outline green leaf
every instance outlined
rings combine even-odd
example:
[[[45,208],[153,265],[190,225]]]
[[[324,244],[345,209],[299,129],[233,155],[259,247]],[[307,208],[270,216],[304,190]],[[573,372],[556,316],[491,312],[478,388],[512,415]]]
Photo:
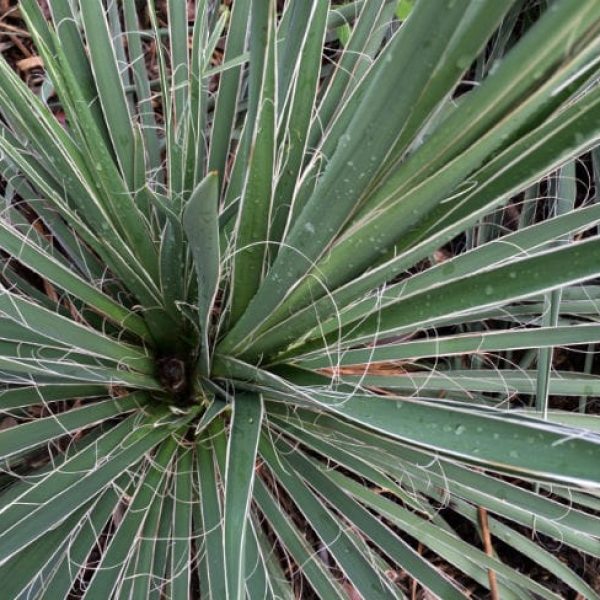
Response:
[[[200,441],[197,447],[197,461],[199,488],[200,510],[200,521],[194,524],[200,535],[198,543],[204,549],[206,579],[201,579],[208,588],[210,595],[223,598],[227,597],[224,548],[223,543],[223,512],[220,501],[216,471],[215,454],[210,437]]]
[[[260,446],[260,454],[275,476],[291,496],[299,509],[351,583],[364,597],[391,598],[397,597],[396,592],[376,569],[368,556],[361,552],[350,534],[346,531],[346,527],[339,521],[302,481],[288,462],[285,456],[275,450],[268,439],[262,436]]]
[[[107,400],[35,420],[0,431],[0,459],[32,449],[57,437],[67,435],[75,430],[84,429],[106,420],[116,418],[137,408],[142,408],[145,399],[140,395],[133,394],[122,398]]]
[[[405,300],[401,299],[380,311],[376,311],[369,316],[348,324],[316,343],[320,346],[337,343],[341,341],[355,343],[360,340],[381,339],[398,332],[406,325],[412,328],[427,326],[440,316],[464,315],[482,308],[497,306],[543,291],[548,291],[564,285],[580,282],[598,275],[594,262],[600,255],[600,243],[596,238],[560,249],[546,251],[529,258],[522,259],[444,284],[411,296]]]
[[[250,503],[255,472],[255,462],[264,411],[262,397],[252,394],[238,394],[235,399],[231,429],[227,451],[225,478],[225,491],[223,536],[227,593],[229,598],[241,599],[245,596],[243,579],[245,566],[244,547]]]
[[[97,91],[113,144],[124,178],[131,190],[133,186],[133,138],[132,121],[125,95],[115,52],[103,7],[99,2],[91,2],[79,1],[81,19],[84,29],[89,50],[89,56]]]
[[[389,11],[390,0],[373,0],[362,3],[361,11],[352,28],[351,36],[341,56],[329,81],[323,82],[328,85],[317,107],[317,113],[312,123],[308,143],[308,148],[314,148],[331,122],[333,117],[343,106],[343,100],[358,83],[360,78],[358,73],[354,75],[357,70],[362,58],[372,59],[380,48],[384,29],[381,25],[389,20],[385,8]]]
[[[144,64],[144,53],[139,21],[136,10],[135,0],[125,0],[123,4],[123,14],[126,27],[126,36],[137,99],[137,106],[142,126],[142,133],[144,140],[144,148],[147,154],[148,167],[151,173],[159,169],[160,162],[160,153],[159,138],[156,129],[156,120],[152,106],[152,94],[148,74]]]
[[[388,477],[378,468],[369,463],[369,456],[356,456],[338,448],[324,440],[290,423],[272,416],[269,421],[274,424],[293,439],[301,441],[305,445],[334,461],[345,468],[354,472],[357,476],[370,481],[381,489],[393,494],[405,504],[420,512],[426,511],[421,502],[414,498],[392,479]]]
[[[136,360],[142,367],[147,361],[147,355],[144,351],[117,341],[90,328],[54,313],[6,290],[0,292],[0,310],[6,316],[15,322],[46,337],[57,341],[60,345],[74,347],[101,356],[112,359],[135,368]]]
[[[0,247],[35,272],[87,303],[102,314],[147,340],[149,335],[148,329],[142,318],[115,301],[100,290],[77,275],[73,271],[51,256],[25,236],[20,233],[7,222],[0,222]]]
[[[444,576],[437,571],[412,548],[365,509],[342,492],[314,463],[298,451],[294,451],[290,445],[278,441],[277,445],[286,456],[287,461],[294,467],[297,473],[302,473],[302,477],[342,514],[367,537],[369,538],[399,565],[406,570],[424,586],[440,598],[456,599],[463,598],[461,591]]]
[[[218,176],[216,172],[210,172],[195,189],[185,207],[183,218],[183,224],[187,239],[192,252],[198,281],[199,303],[199,317],[200,327],[203,334],[203,357],[202,371],[206,376],[209,372],[209,329],[212,310],[219,283],[220,267],[219,231],[218,222]]]
[[[279,306],[292,289],[297,286],[340,231],[387,155],[390,145],[398,143],[399,131],[408,144],[407,131],[403,127],[409,107],[416,111],[423,90],[430,84],[427,68],[416,66],[446,61],[446,39],[456,28],[468,3],[459,0],[441,8],[429,3],[417,5],[412,17],[388,45],[368,76],[363,79],[364,92],[353,96],[356,100],[344,106],[347,122],[340,116],[329,134],[332,141],[330,147],[321,149],[327,159],[327,167],[302,212],[290,230],[270,272],[243,318],[221,343],[221,351],[230,353]],[[439,87],[418,110],[423,119],[453,86],[464,69],[454,59],[446,74],[439,82]],[[485,27],[469,43],[477,49],[487,38]],[[490,33],[499,11],[490,15]],[[404,82],[400,95],[395,84],[401,77]],[[323,197],[332,209],[323,213]],[[386,120],[375,117],[385,110]]]
[[[210,147],[209,151],[208,170],[218,172],[221,184],[225,176],[225,168],[229,152],[239,90],[241,71],[241,67],[236,67],[226,71],[223,75],[220,83],[215,106]],[[224,59],[225,62],[237,57],[244,52],[247,26],[249,18],[251,4],[250,0],[238,0],[233,7],[226,43]]]
[[[505,594],[512,588],[514,593],[521,597],[529,591],[539,594],[544,597],[559,597],[554,595],[549,595],[546,588],[508,567],[497,559],[488,557],[470,544],[466,543],[455,535],[447,532],[427,522],[416,519],[410,513],[391,501],[359,485],[341,473],[333,472],[327,475],[358,499],[383,516],[390,519],[425,544],[430,544],[432,549],[463,570],[478,578],[481,584],[488,587],[487,574],[482,567],[486,567],[496,572],[505,582]],[[511,534],[520,535],[511,530]]]
[[[441,370],[431,371],[411,371],[407,373],[395,375],[360,374],[352,375],[342,375],[341,379],[347,383],[406,391],[411,393],[430,394],[437,391],[462,392],[468,397],[470,392],[503,393],[510,397],[515,394],[526,394],[533,395],[537,393],[537,372],[505,369],[464,371],[455,369],[446,371]],[[593,375],[582,375],[558,371],[549,375],[546,384],[548,394],[560,396],[600,395],[600,377]]]
[[[142,419],[133,415],[57,468],[19,497],[17,501],[4,505],[0,514],[2,548],[0,552],[0,562],[26,547],[103,490],[106,485],[123,473],[126,468],[140,460],[147,451],[169,435],[171,431],[170,427],[156,428],[157,419]],[[102,466],[96,466],[97,456],[105,457]]]
[[[3,584],[3,594],[11,598],[25,597],[29,594],[35,593],[34,589],[38,579],[44,579],[46,574],[44,568],[58,558],[65,552],[65,541],[71,532],[78,524],[86,513],[88,507],[83,507],[58,527],[44,535],[31,549],[27,555],[20,554],[13,557],[3,564],[0,568]]]
[[[535,419],[515,420],[501,411],[476,412],[467,406],[435,403],[436,401],[412,400],[356,394],[340,403],[334,396],[312,393],[319,406],[371,429],[433,451],[438,451],[460,459],[467,460],[492,468],[514,471],[528,477],[544,477],[580,485],[598,486],[600,482],[595,463],[600,452],[600,437],[593,434],[582,435],[580,431],[548,424]],[[511,439],[509,453],[501,440]],[[538,451],[532,453],[534,446]]]
[[[235,254],[233,258],[233,291],[230,310],[231,321],[236,322],[254,295],[262,280],[268,248],[266,243],[269,238],[269,224],[272,206],[276,135],[275,128],[277,105],[275,67],[276,69],[275,8],[274,0],[269,0],[262,3],[253,3],[251,48],[254,40],[260,40],[261,44],[256,50],[252,49],[256,54],[252,63],[249,103],[256,102],[256,114],[252,114],[250,103],[246,124],[252,132],[248,157],[248,166],[236,225],[235,242]]]
[[[489,270],[491,266],[510,260],[528,256],[550,246],[549,242],[567,233],[591,226],[600,215],[600,206],[593,205],[522,229],[429,268],[386,288],[363,299],[352,301],[371,289],[379,276],[377,269],[332,292],[304,309],[293,313],[256,339],[255,345],[263,351],[269,344],[282,343],[317,327],[319,336],[334,331],[338,331],[341,324],[350,323],[399,300],[403,300],[414,293],[426,290],[480,271]],[[347,310],[339,310],[350,304]]]
[[[346,597],[336,580],[321,562],[315,557],[313,549],[309,545],[302,534],[288,517],[287,513],[283,512],[262,480],[257,479],[255,483],[254,494],[257,503],[278,536],[297,564],[302,564],[304,573],[313,589],[323,598],[336,598],[341,599]]]
[[[67,596],[72,585],[82,566],[97,542],[97,532],[101,530],[109,520],[119,501],[119,496],[114,488],[108,488],[101,496],[84,518],[72,539],[70,539],[67,547],[63,553],[60,561],[52,575],[45,583],[43,592],[39,597],[44,600],[50,600],[54,598]],[[70,528],[69,533],[73,534],[74,528]],[[45,540],[48,534],[46,533],[41,539]],[[26,557],[26,554],[21,554],[17,557]],[[123,484],[124,480],[118,482]]]
[[[185,158],[185,172],[184,191],[193,190],[206,174],[206,157],[205,138],[208,119],[208,87],[202,75],[207,76],[206,66],[214,52],[217,41],[222,34],[228,15],[225,11],[209,38],[209,11],[206,0],[196,3],[196,11],[192,39],[189,89],[189,108],[186,112],[187,121],[184,128],[185,135],[183,143]]]
[[[154,462],[148,467],[136,489],[133,498],[123,519],[102,558],[86,591],[86,599],[91,600],[105,597],[107,592],[112,593],[118,590],[121,582],[119,577],[131,556],[132,547],[140,543],[139,536],[143,535],[144,525],[154,517],[161,497],[159,491],[162,482],[166,477],[166,473],[176,451],[176,442],[171,438],[161,443],[154,458]],[[149,572],[141,570],[142,578]],[[146,591],[143,597],[148,597]]]
[[[192,479],[193,471],[193,455],[192,451],[180,448],[178,455],[174,480],[174,488],[173,525],[172,532],[173,544],[171,550],[171,561],[170,570],[172,578],[168,585],[170,594],[172,598],[185,597],[189,593],[191,576],[192,547],[190,543],[190,534],[192,526],[193,483]]]
[[[105,386],[99,385],[93,385],[71,384],[62,383],[60,384],[54,384],[17,387],[0,391],[0,411],[7,411],[39,404],[47,405],[65,400],[81,397],[91,398],[107,395]]]
[[[293,68],[289,89],[280,84],[279,93],[279,106],[285,101],[286,107],[285,119],[279,129],[278,136],[283,153],[279,162],[285,166],[280,171],[274,194],[269,239],[272,243],[269,248],[271,263],[279,249],[276,243],[282,240],[289,214],[292,209],[291,199],[301,174],[301,169],[307,146],[310,123],[314,110],[321,66],[321,50],[324,38],[328,5],[327,0],[320,0],[314,3],[307,22],[301,22],[295,29],[299,29],[304,38],[296,56],[287,56],[283,59],[290,62],[284,65],[289,69]],[[302,3],[292,3],[290,10],[297,10],[293,6],[302,6]]]
[[[382,434],[371,432],[359,424],[348,422],[338,417],[298,409],[293,415],[277,404],[269,403],[268,410],[282,415],[289,421],[297,420],[298,427],[311,429],[317,435],[335,443],[351,452],[367,454],[372,463],[399,480],[409,477],[412,490],[438,502],[445,502],[448,494],[465,499],[476,506],[481,506],[510,520],[553,537],[557,536],[565,543],[594,555],[598,554],[597,538],[600,532],[600,520],[571,506],[565,513],[565,505],[555,500],[529,491],[523,487],[445,459],[437,453],[431,454],[405,445]],[[567,500],[572,501],[573,488],[569,488]],[[432,467],[432,458],[436,458],[436,465]]]
[[[527,119],[536,124],[540,116],[564,99],[570,83],[589,68],[592,50],[582,29],[593,27],[593,22],[574,16],[567,2],[557,11],[548,11],[548,16],[527,38],[527,44],[520,45],[506,65],[464,103],[427,143],[422,145],[370,199],[340,242],[300,288],[286,302],[286,306],[270,316],[270,322],[276,321],[367,269],[371,271],[363,293],[387,281],[424,258],[462,231],[479,216],[484,204],[487,212],[510,194],[515,192],[577,153],[598,136],[598,111],[593,96],[584,96],[580,107],[571,107],[509,148],[465,182],[465,177],[485,161],[490,154],[511,139]],[[534,94],[534,101],[517,104],[518,114],[502,120],[502,132],[493,126],[504,112],[513,107],[518,98],[509,93],[514,87],[506,83],[516,70],[524,75],[517,89],[520,94],[530,93],[532,80],[546,83]],[[572,52],[568,40],[573,39],[574,30],[580,33],[583,46],[572,56],[568,70],[558,69]],[[465,134],[466,152],[457,156],[457,136]],[[540,63],[532,61],[528,72],[518,67],[532,55],[539,56]],[[548,71],[557,70],[549,82],[532,75]],[[548,30],[560,28],[561,36],[548,38]],[[582,10],[597,11],[598,5],[590,2]],[[405,254],[401,252],[422,239],[423,243]],[[384,255],[390,260],[380,268],[374,269]],[[544,41],[549,47],[547,52],[539,52],[539,46]],[[472,119],[474,113],[486,118],[481,121]],[[450,230],[448,226],[448,214],[455,226]],[[500,94],[499,89],[505,90],[506,96]],[[429,231],[436,224],[437,231]]]
[[[332,356],[319,354],[299,361],[299,366],[309,369],[315,369],[353,365],[365,365],[430,357],[436,357],[477,353],[496,352],[509,350],[581,344],[586,344],[597,340],[600,333],[600,325],[570,325],[561,327],[545,327],[504,331],[488,331],[479,333],[463,334],[436,337],[429,339],[379,345],[372,348],[358,349],[351,349]]]

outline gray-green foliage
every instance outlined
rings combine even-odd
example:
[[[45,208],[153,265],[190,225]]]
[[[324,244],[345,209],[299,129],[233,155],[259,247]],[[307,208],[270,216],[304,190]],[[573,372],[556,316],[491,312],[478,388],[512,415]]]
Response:
[[[501,598],[559,598],[556,593],[459,536],[456,523],[478,524],[478,511],[487,510],[492,538],[524,554],[585,598],[599,597],[582,578],[529,534],[538,532],[582,553],[600,558],[600,427],[596,416],[552,407],[552,395],[586,398],[600,394],[590,359],[579,373],[553,369],[552,348],[568,345],[592,352],[600,335],[597,321],[600,271],[599,205],[577,200],[575,161],[600,141],[600,3],[596,0],[555,0],[529,24],[526,1],[420,0],[397,11],[397,2],[378,0],[331,6],[329,0],[288,0],[279,15],[274,0],[235,0],[231,13],[217,1],[197,0],[189,22],[186,1],[51,0],[52,22],[46,22],[35,0],[22,0],[20,6],[57,98],[52,107],[31,92],[4,60],[0,60],[0,172],[4,181],[0,244],[0,412],[0,578],[3,598],[187,598],[291,598],[314,592],[319,598],[399,598],[404,572],[439,598],[461,598],[473,582],[486,589],[493,570]],[[343,52],[322,54],[345,22]],[[516,215],[508,232],[502,217],[509,202]],[[598,182],[598,152],[593,150],[593,174]]]

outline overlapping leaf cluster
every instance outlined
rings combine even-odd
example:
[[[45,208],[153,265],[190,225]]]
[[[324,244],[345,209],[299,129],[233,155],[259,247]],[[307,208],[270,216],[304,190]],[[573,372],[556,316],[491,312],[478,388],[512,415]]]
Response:
[[[418,0],[403,23],[394,20],[397,2],[374,0],[331,6],[329,0],[288,0],[279,14],[274,0],[234,0],[231,13],[218,2],[51,0],[52,21],[46,22],[35,0],[22,0],[21,9],[56,95],[51,105],[30,91],[4,60],[0,61],[0,170],[2,177],[0,332],[0,406],[5,424],[0,434],[0,579],[4,598],[182,598],[401,597],[405,573],[441,599],[462,598],[471,584],[512,599],[559,596],[458,534],[456,524],[482,526],[514,552],[523,554],[585,598],[599,597],[586,581],[528,534],[542,534],[585,554],[600,557],[600,426],[593,415],[554,410],[548,398],[600,395],[590,358],[578,373],[552,370],[552,348],[571,344],[590,351],[600,335],[595,277],[600,276],[600,205],[578,200],[575,160],[600,141],[600,5],[597,0],[555,0],[526,32],[515,35],[526,1]],[[503,207],[525,189],[517,225],[501,233]],[[351,24],[337,57],[327,48],[342,23]],[[514,409],[512,397],[530,401],[531,409]],[[461,238],[466,252],[442,251]],[[552,184],[535,183],[554,171]],[[535,206],[552,208],[542,219]]]

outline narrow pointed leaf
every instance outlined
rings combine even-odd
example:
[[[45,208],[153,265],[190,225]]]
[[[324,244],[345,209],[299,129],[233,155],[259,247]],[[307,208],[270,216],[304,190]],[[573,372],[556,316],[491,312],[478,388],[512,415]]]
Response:
[[[244,548],[247,523],[255,471],[255,462],[263,415],[263,402],[260,396],[249,394],[241,394],[236,397],[233,414],[230,437],[227,449],[227,459],[225,475],[225,495],[223,536],[227,590],[228,597],[238,599],[244,598],[244,585],[243,580],[245,563],[244,556]]]

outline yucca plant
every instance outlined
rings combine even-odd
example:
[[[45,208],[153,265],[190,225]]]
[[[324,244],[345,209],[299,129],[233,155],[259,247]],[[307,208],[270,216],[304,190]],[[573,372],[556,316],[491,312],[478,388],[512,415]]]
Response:
[[[600,4],[598,0],[508,1],[420,0],[414,3],[373,0],[331,6],[330,0],[234,0],[230,10],[217,1],[50,0],[52,20],[46,21],[35,0],[22,0],[20,8],[45,67],[44,95],[32,92],[4,60],[0,61],[0,160],[2,179],[0,334],[0,459],[0,577],[2,598],[398,598],[420,589],[446,600],[472,595],[512,599],[564,597],[559,581],[583,598],[599,598],[598,589],[563,558],[575,550],[588,560],[600,556],[600,425],[585,405],[600,389],[592,364],[600,293],[592,278],[600,276],[600,205],[584,197],[576,180],[586,165],[598,181],[598,154],[589,152],[600,139]],[[567,346],[588,352],[585,362],[575,352],[563,373],[553,365],[553,348]],[[542,573],[541,582],[521,571],[523,556]]]

